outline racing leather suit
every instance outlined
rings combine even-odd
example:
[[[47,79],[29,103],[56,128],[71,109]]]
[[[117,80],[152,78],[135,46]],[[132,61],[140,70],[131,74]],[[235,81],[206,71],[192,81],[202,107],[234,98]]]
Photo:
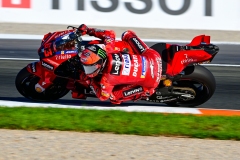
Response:
[[[96,95],[101,101],[106,100],[110,98],[111,102],[119,104],[124,101],[142,99],[140,98],[149,96],[154,93],[156,88],[160,82],[162,70],[162,62],[161,57],[158,52],[150,48],[132,31],[127,31],[123,33],[122,37],[122,41],[115,41],[115,33],[110,30],[101,30],[89,28],[89,35],[97,37],[103,40],[106,46],[107,56],[107,60],[106,65],[102,72],[102,77],[99,83],[93,80],[90,84]],[[119,48],[116,49],[116,43],[122,43],[117,45]],[[124,48],[128,50],[128,52],[123,52]]]
[[[105,67],[102,72],[102,77],[99,83],[92,79],[89,79],[88,82],[91,88],[95,93],[97,97],[101,100],[106,100],[110,99],[112,103],[120,104],[121,102],[131,100],[136,100],[149,96],[154,93],[156,88],[160,82],[162,70],[162,62],[161,57],[158,52],[150,48],[132,31],[127,31],[123,33],[122,37],[122,41],[115,40],[115,32],[111,30],[103,30],[92,28],[88,28],[87,34],[101,39],[105,45],[105,49],[107,53],[107,61]],[[65,30],[67,31],[56,32],[45,35],[44,39],[41,46],[38,51],[40,53],[44,48],[44,55],[52,55],[52,52],[56,52],[58,48],[53,41],[48,41],[52,36],[56,37],[55,42],[59,41],[61,42],[63,36],[74,31],[72,30]],[[70,46],[60,45],[63,46],[60,50],[70,49],[74,49],[74,43]],[[71,94],[76,94],[76,91]],[[81,74],[80,77],[82,76],[87,77]]]

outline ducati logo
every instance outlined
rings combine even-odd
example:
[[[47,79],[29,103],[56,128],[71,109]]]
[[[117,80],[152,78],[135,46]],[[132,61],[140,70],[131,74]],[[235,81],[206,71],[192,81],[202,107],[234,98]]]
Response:
[[[150,61],[150,68],[151,72],[151,76],[154,80],[154,65],[152,61]]]
[[[136,77],[137,77],[138,69],[139,64],[138,61],[138,57],[135,55],[133,55],[134,67],[133,76]]]

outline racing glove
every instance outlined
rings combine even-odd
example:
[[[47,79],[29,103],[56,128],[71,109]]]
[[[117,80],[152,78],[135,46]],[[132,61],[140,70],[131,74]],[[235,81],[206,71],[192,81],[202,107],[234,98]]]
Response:
[[[78,28],[78,32],[82,34],[81,35],[89,34],[88,33],[89,29],[85,24],[81,24]]]

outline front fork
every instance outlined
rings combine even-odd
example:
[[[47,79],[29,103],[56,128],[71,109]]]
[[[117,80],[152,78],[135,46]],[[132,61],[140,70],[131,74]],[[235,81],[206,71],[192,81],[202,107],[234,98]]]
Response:
[[[38,93],[42,93],[43,92],[51,85],[52,85],[53,80],[57,77],[56,76],[53,72],[54,71],[51,71],[47,69],[46,69],[41,65],[41,61],[38,61],[31,63],[27,65],[27,68],[28,72],[29,72],[35,75],[40,78],[39,82],[35,85],[35,89]]]

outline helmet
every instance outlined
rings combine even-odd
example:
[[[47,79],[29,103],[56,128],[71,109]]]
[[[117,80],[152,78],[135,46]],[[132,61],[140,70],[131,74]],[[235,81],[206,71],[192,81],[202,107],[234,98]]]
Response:
[[[89,77],[94,77],[104,68],[107,56],[106,55],[106,51],[102,49],[102,48],[97,45],[87,45],[84,50],[81,52],[80,56],[80,60],[82,64],[85,74]]]

